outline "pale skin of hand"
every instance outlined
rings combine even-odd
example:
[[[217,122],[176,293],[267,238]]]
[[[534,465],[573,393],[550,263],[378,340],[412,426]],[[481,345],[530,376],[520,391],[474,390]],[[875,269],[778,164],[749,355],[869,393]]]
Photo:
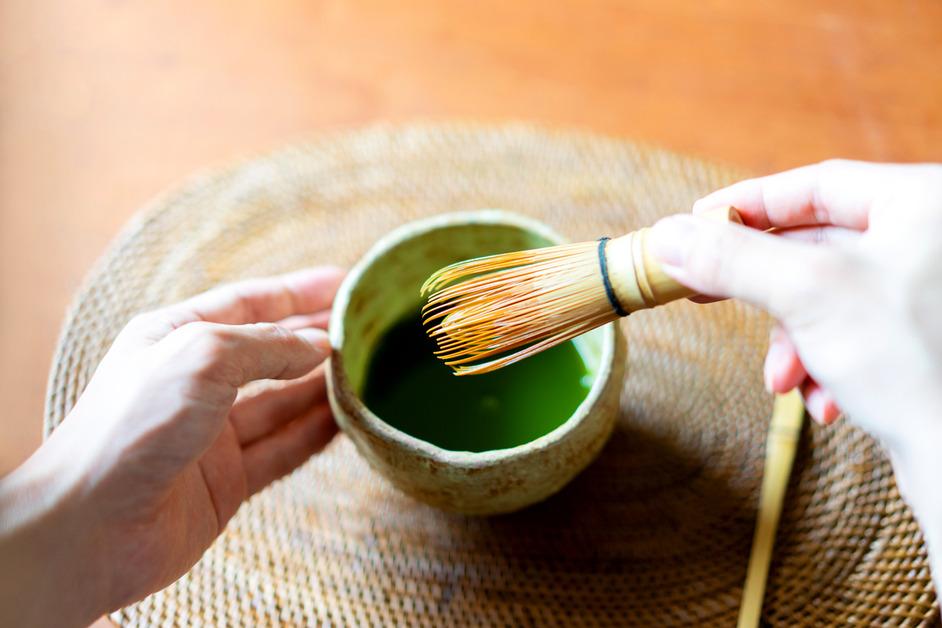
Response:
[[[652,230],[653,249],[670,275],[704,295],[740,298],[771,313],[776,319],[765,364],[765,380],[768,390],[783,393],[798,387],[813,418],[826,426],[842,414],[880,440],[888,450],[901,491],[912,507],[927,538],[936,590],[942,589],[942,304],[942,164],[890,165],[843,161],[831,161],[743,182],[715,192],[695,202],[694,214],[729,204],[739,209],[746,226],[717,224],[694,215],[664,218]]]
[[[330,305],[344,273],[336,268],[317,268],[273,278],[248,281],[219,288],[176,305],[138,316],[120,333],[66,420],[28,461],[0,482],[0,626],[79,626],[164,587],[183,575],[201,556],[246,499],[304,462],[329,442],[337,430],[326,397],[323,369],[318,367],[331,351],[325,330]],[[242,386],[257,380],[282,380],[258,385],[250,393]]]

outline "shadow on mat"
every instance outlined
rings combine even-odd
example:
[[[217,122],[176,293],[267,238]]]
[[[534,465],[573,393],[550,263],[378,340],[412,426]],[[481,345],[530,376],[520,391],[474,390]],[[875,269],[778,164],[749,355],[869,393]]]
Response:
[[[556,496],[518,513],[488,518],[462,518],[461,526],[451,526],[449,543],[469,560],[475,573],[473,583],[454,581],[450,583],[488,609],[502,608],[524,623],[543,623],[549,618],[563,622],[665,625],[735,617],[753,528],[755,511],[754,495],[742,482],[743,466],[713,459],[707,446],[691,452],[667,438],[641,430],[623,415],[598,459]]]

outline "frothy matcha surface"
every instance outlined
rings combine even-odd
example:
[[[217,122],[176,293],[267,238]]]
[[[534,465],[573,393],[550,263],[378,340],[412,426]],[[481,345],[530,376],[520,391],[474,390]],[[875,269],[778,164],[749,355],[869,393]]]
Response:
[[[368,408],[385,422],[415,437],[448,450],[477,452],[514,447],[531,441],[551,431],[566,421],[585,398],[591,386],[591,379],[582,356],[571,340],[517,363],[487,374],[458,377],[433,354],[435,346],[422,327],[420,318],[416,315],[393,326],[381,338],[371,358],[363,397]]]

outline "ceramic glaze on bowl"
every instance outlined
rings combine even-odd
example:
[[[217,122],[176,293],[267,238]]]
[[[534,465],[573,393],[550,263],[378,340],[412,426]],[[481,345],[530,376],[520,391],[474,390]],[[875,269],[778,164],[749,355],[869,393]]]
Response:
[[[564,239],[537,221],[499,210],[484,210],[438,216],[408,224],[379,240],[349,274],[338,292],[329,326],[334,352],[327,370],[330,400],[337,422],[372,466],[400,489],[419,500],[444,509],[469,514],[494,514],[516,510],[545,499],[563,487],[598,454],[611,432],[617,413],[625,366],[626,346],[617,324],[606,325],[575,340],[590,378],[585,398],[560,426],[526,443],[511,448],[472,452],[443,448],[402,431],[373,413],[362,401],[370,361],[385,332],[421,308],[420,285],[434,270],[453,262],[478,256],[558,244]],[[442,406],[440,421],[447,425],[450,410]]]

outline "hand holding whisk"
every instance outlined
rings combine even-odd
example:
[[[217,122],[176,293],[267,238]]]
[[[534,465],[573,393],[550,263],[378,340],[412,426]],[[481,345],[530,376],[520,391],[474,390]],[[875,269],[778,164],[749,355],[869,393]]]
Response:
[[[423,285],[421,293],[429,298],[423,309],[423,320],[438,347],[436,354],[459,375],[481,374],[506,366],[638,310],[650,308],[696,294],[667,274],[649,252],[647,242],[649,228],[643,228],[620,237],[488,256],[456,263],[434,273]],[[706,218],[741,223],[739,213],[731,206],[706,212]]]

